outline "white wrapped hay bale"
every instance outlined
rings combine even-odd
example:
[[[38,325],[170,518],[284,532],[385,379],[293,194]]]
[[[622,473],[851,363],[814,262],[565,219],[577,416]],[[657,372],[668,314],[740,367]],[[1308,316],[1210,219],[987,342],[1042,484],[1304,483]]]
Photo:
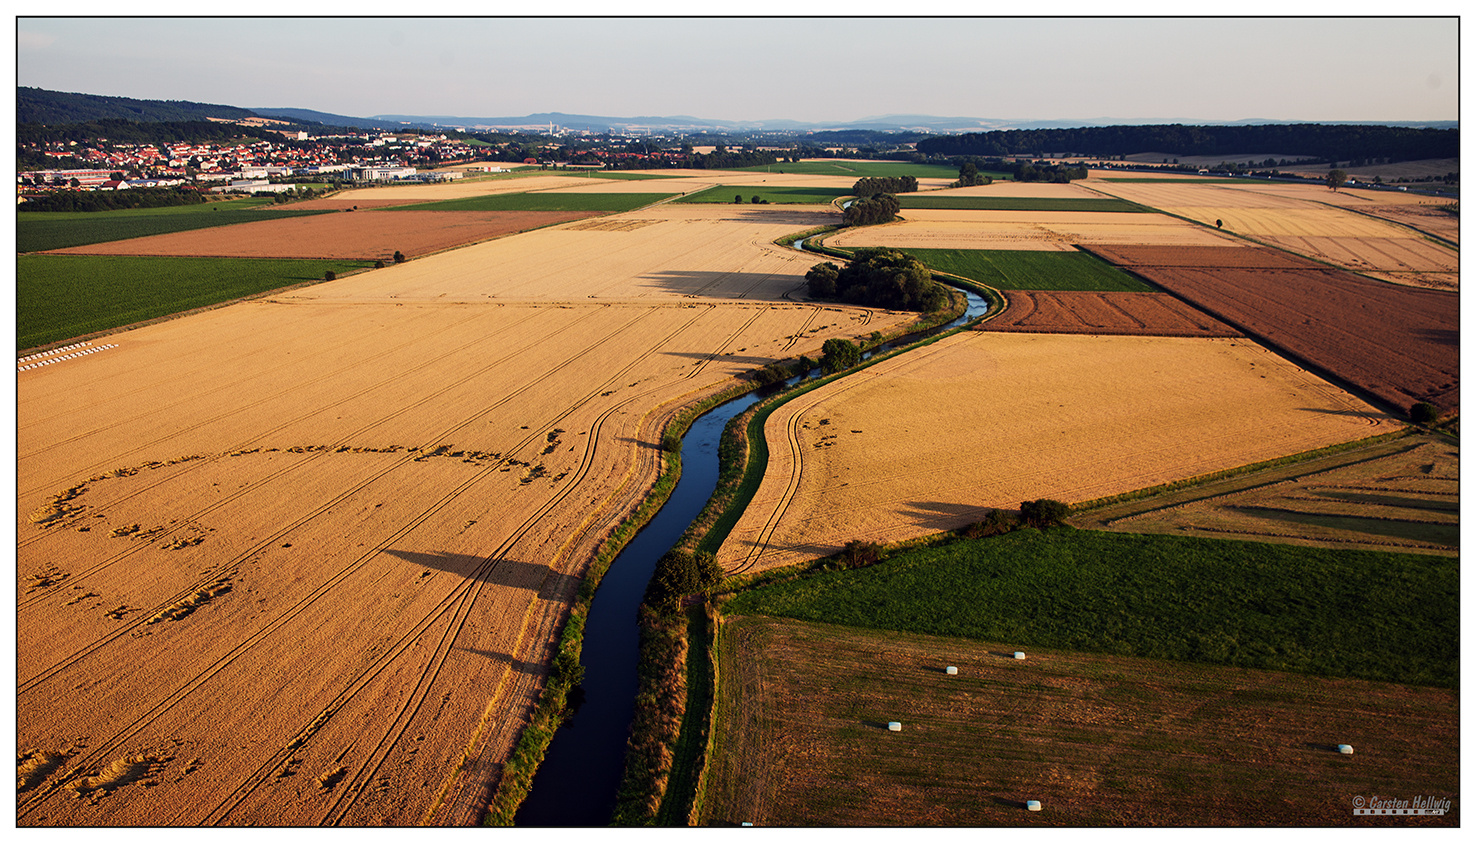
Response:
[[[902,723],[898,721],[892,721],[888,723],[888,731],[899,732],[902,730]]]

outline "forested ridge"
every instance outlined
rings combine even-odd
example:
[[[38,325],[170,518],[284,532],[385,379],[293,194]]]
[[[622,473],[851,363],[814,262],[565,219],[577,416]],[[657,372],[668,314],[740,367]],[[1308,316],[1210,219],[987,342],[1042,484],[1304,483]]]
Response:
[[[1114,156],[1150,152],[1189,156],[1205,156],[1268,152],[1331,160],[1380,158],[1394,161],[1459,157],[1459,130],[1361,125],[1292,124],[1235,126],[1192,126],[1171,124],[1165,125],[1086,127],[1067,129],[1004,130],[933,137],[917,141],[916,150],[927,155],[1035,156],[1047,153],[1087,156]]]

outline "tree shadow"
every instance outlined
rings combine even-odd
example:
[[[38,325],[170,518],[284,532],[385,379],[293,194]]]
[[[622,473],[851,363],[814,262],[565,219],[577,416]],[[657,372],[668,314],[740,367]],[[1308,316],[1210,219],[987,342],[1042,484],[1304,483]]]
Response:
[[[572,598],[579,586],[579,578],[557,572],[545,565],[498,558],[454,553],[409,551],[387,548],[385,552],[415,565],[492,584],[535,591],[542,600],[562,600]]]
[[[664,292],[675,295],[696,298],[740,299],[765,302],[783,300],[786,292],[806,286],[801,273],[753,273],[738,271],[699,271],[671,270],[641,275],[638,280],[652,282]]]
[[[538,672],[538,666],[515,658],[511,655],[499,652],[472,648],[459,648],[461,651],[483,657],[495,662],[506,662],[513,670],[527,674],[533,674]]]

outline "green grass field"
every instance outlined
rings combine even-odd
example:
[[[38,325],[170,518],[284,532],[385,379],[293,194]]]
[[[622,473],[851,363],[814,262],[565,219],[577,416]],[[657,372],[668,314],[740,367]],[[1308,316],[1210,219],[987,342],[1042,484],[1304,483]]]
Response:
[[[956,275],[999,289],[1024,290],[1102,291],[1153,291],[1151,287],[1118,268],[1087,253],[1026,250],[976,250],[901,248],[897,250],[917,258],[931,269]]]
[[[1158,535],[1132,535],[1065,529],[1047,531],[1021,530],[999,537],[901,552],[893,559],[868,568],[822,573],[739,593],[725,611],[1045,647],[1454,688],[1458,680],[1459,564],[1454,558]]]
[[[919,178],[941,178],[958,179],[958,168],[942,165],[931,165],[889,161],[839,161],[807,160],[799,162],[787,162],[737,169],[747,172],[765,172],[808,175],[829,175],[853,178],[913,176]],[[980,171],[981,175],[991,175],[998,179],[1007,178],[1010,174]]]
[[[672,195],[668,193],[539,193],[498,194],[401,206],[397,210],[474,211],[593,211],[605,213],[619,213],[648,205]]]
[[[355,268],[372,266],[371,262],[353,261],[55,255],[26,255],[17,257],[16,349],[27,349],[307,281],[321,280],[329,269],[340,274]]]
[[[828,204],[837,198],[850,195],[850,188],[835,188],[788,186],[720,185],[690,194],[674,201],[684,203],[709,204],[734,204],[734,196],[741,196],[744,204],[750,204],[754,195],[772,204]]]
[[[301,216],[332,212],[315,210],[253,210],[273,205],[272,199],[249,198],[208,204],[161,208],[146,208],[93,212],[16,212],[16,251],[22,253],[65,248],[139,237],[293,216]]]
[[[1016,197],[964,196],[933,196],[922,194],[902,194],[898,196],[903,209],[1039,211],[1116,212],[1148,212],[1152,210],[1122,199],[1088,197],[1072,198]]]

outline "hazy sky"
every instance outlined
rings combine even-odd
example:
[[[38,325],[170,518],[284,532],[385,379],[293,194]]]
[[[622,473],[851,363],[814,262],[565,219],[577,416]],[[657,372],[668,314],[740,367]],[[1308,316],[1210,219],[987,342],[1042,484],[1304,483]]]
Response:
[[[891,113],[1010,119],[1125,118],[1224,121],[1252,118],[1333,121],[1454,120],[1458,118],[1458,18],[661,18],[62,18],[18,17],[16,83],[45,89],[150,99],[188,100],[247,107],[297,107],[353,116],[399,114],[498,117],[551,111],[609,116],[686,115],[711,119],[845,121]]]

